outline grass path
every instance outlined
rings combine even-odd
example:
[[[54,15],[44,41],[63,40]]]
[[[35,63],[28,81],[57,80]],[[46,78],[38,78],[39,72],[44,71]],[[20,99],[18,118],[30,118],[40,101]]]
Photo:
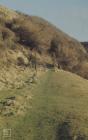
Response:
[[[53,131],[55,126],[53,124],[55,120],[56,122],[56,116],[54,119],[54,113],[56,106],[54,108],[53,104],[53,100],[52,97],[51,97],[54,92],[53,90],[51,94],[51,91],[49,89],[51,85],[50,81],[52,76],[53,76],[52,73],[47,73],[47,76],[42,77],[38,84],[38,86],[34,86],[36,87],[32,90],[33,97],[31,105],[32,107],[29,111],[25,116],[26,117],[22,118],[20,125],[19,123],[17,128],[16,126],[16,131],[18,128],[18,133],[17,140],[19,140],[23,138],[25,140],[39,140],[44,139],[42,140],[49,139],[53,140],[52,135]],[[53,105],[53,109],[52,107]],[[20,137],[19,135],[20,133]]]
[[[38,83],[32,87],[31,92],[28,86],[22,92],[27,95],[30,91],[32,95],[32,99],[28,103],[29,108],[30,106],[32,107],[27,110],[27,112],[24,116],[16,118],[16,122],[14,118],[12,121],[10,119],[10,124],[13,129],[13,137],[17,140],[71,140],[73,135],[75,136],[76,135],[80,134],[79,138],[81,138],[82,133],[84,135],[88,134],[88,121],[87,117],[88,113],[88,109],[87,105],[88,101],[88,89],[87,91],[88,82],[74,75],[64,72],[61,71],[57,73],[56,73],[52,71],[48,72],[42,76],[41,77]]]

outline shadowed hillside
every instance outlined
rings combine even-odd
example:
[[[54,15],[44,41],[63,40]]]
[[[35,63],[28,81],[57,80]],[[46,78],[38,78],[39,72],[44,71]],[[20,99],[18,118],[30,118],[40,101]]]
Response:
[[[81,42],[81,43],[87,51],[88,53],[88,42]]]

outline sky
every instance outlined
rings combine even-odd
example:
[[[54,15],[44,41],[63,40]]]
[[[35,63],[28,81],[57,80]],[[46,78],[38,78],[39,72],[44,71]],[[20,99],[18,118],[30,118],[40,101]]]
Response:
[[[71,36],[79,40],[80,41],[88,41],[88,0],[0,0],[0,4],[16,10],[21,11],[30,15],[34,15],[39,16],[43,18],[44,18],[49,21],[55,25],[63,31],[70,35]]]

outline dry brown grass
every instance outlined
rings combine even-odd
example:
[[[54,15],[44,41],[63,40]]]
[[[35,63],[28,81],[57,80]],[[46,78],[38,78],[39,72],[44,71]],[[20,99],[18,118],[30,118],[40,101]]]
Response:
[[[87,69],[85,72],[85,67],[84,62],[85,64],[88,60],[87,53],[86,51],[80,43],[76,40],[70,37],[45,20],[41,18],[34,16],[28,16],[20,13],[16,13],[15,11],[15,15],[19,15],[19,19],[18,16],[15,16],[15,18],[9,19],[7,21],[7,18],[3,20],[4,24],[1,24],[0,28],[1,32],[0,39],[0,49],[5,48],[6,51],[3,56],[3,60],[0,60],[3,64],[12,65],[14,64],[16,66],[18,65],[22,67],[25,68],[28,66],[31,67],[31,63],[33,67],[36,59],[36,62],[39,68],[39,66],[41,66],[51,68],[55,66],[63,69],[66,70],[76,73],[82,76],[87,78]],[[54,52],[52,49],[52,42],[53,40],[55,45],[56,43],[56,48],[57,48]],[[8,12],[8,16],[13,15],[14,15],[14,11],[10,11],[7,9],[4,9],[7,10]],[[6,13],[3,8],[2,7],[0,8],[2,12],[2,9],[3,9],[3,13],[6,14]],[[19,56],[18,55],[18,53],[19,52],[23,55]],[[20,62],[18,61],[19,57],[20,57]],[[20,65],[18,64],[21,63],[22,63],[22,65],[20,64]],[[27,62],[27,64],[24,63]],[[80,66],[80,70],[79,68]]]

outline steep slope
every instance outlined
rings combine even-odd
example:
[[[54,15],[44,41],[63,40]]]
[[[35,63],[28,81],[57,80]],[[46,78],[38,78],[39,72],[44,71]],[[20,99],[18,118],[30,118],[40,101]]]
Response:
[[[88,140],[88,81],[74,74],[60,70],[58,72],[50,71],[43,73],[42,74],[36,84],[27,85],[24,87],[18,90],[17,89],[13,90],[5,90],[0,92],[0,105],[2,108],[1,114],[0,117],[0,136],[2,132],[2,130],[6,128],[11,129],[11,139],[22,140],[42,140],[40,139],[47,140]],[[14,104],[9,104],[9,106],[8,107],[9,100]],[[1,106],[1,105],[3,102],[3,106]]]
[[[35,67],[36,63],[38,68],[39,67],[50,68],[56,67],[69,71],[76,73],[79,75],[83,76],[84,78],[88,78],[88,56],[86,51],[84,47],[76,40],[70,37],[45,20],[41,18],[34,16],[30,16],[17,12],[12,11],[2,7],[0,7],[0,12],[1,14],[6,16],[1,16],[0,19],[3,22],[0,22],[0,58],[1,68],[4,67],[8,68],[8,72],[12,68],[18,68],[19,70],[20,66],[22,69],[26,68]],[[1,71],[3,71],[2,68]]]

